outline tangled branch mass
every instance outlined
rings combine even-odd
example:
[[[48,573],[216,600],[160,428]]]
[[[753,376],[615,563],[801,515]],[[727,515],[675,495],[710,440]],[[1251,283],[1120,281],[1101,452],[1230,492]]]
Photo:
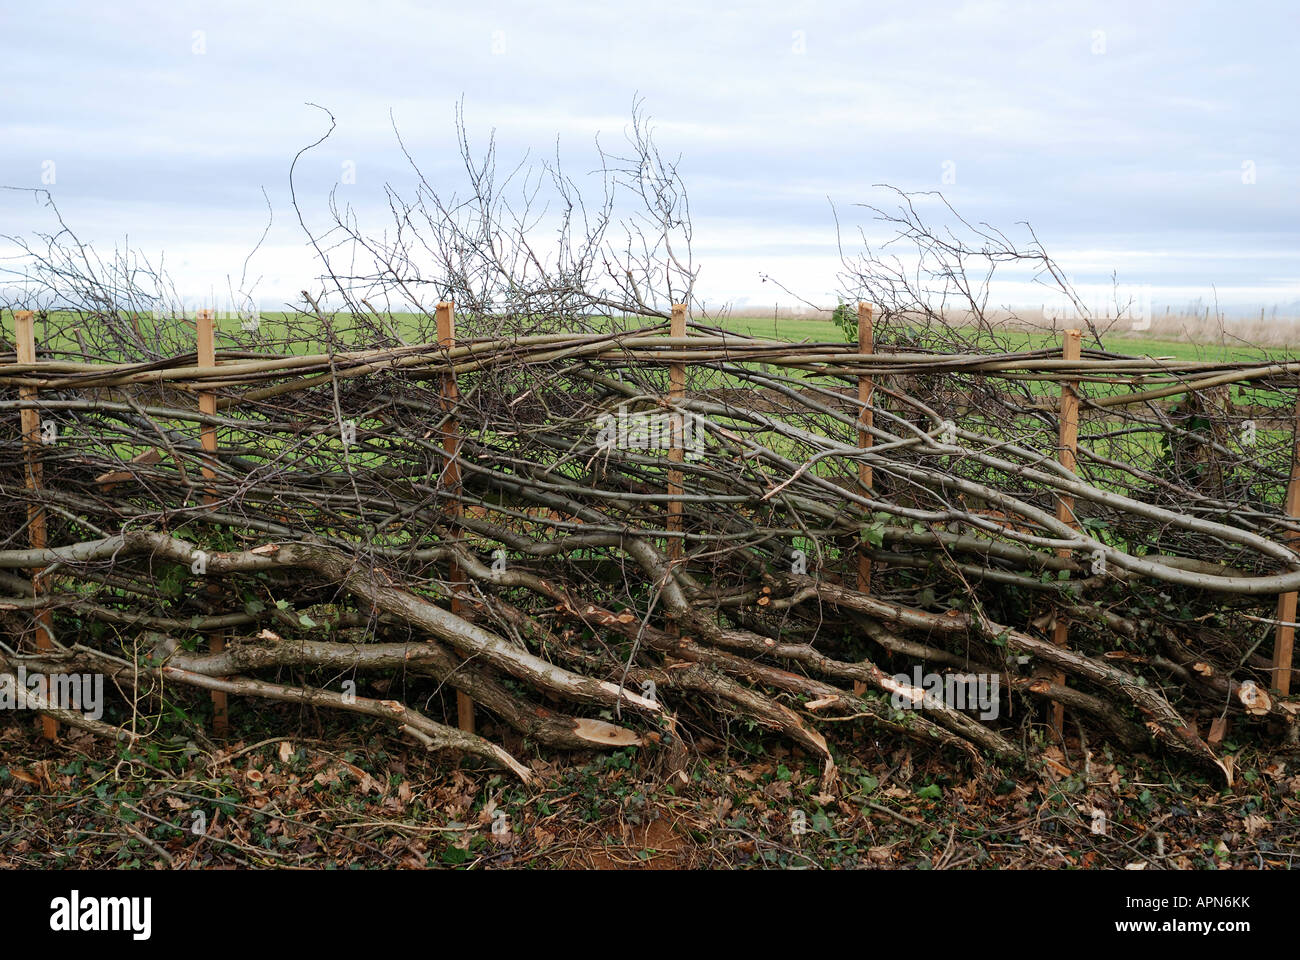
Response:
[[[918,252],[918,272],[868,253],[845,263],[845,298],[871,303],[852,342],[793,343],[735,332],[695,304],[684,195],[674,170],[640,137],[633,160],[609,166],[605,204],[588,214],[566,179],[551,170],[551,187],[567,199],[557,249],[543,256],[530,245],[529,219],[495,194],[488,167],[471,164],[472,198],[444,200],[423,183],[382,241],[361,234],[344,214],[317,244],[324,275],[296,312],[250,324],[219,323],[210,362],[195,347],[194,319],[165,310],[161,279],[125,259],[96,261],[64,231],[35,246],[18,310],[34,309],[34,361],[11,342],[0,351],[0,670],[103,673],[111,700],[101,720],[46,702],[29,705],[62,722],[135,743],[169,702],[207,723],[272,700],[376,717],[429,748],[477,755],[531,780],[526,752],[638,746],[679,771],[694,739],[734,719],[753,722],[820,759],[827,789],[837,770],[827,731],[845,723],[868,725],[875,737],[920,740],[964,763],[1031,763],[1062,720],[1117,751],[1167,752],[1232,776],[1216,747],[1225,719],[1265,746],[1295,737],[1297,716],[1277,599],[1300,589],[1299,523],[1288,508],[1299,365],[1283,361],[1195,362],[1107,353],[1088,320],[1079,354],[1009,345],[1012,333],[991,324],[973,265],[1051,261],[982,229],[970,240],[929,230],[907,198],[887,219]],[[448,715],[452,690],[517,737],[482,736]],[[993,699],[964,703],[922,689],[923,675],[950,692],[978,676]],[[616,219],[616,198],[629,190],[643,203],[640,217]]]

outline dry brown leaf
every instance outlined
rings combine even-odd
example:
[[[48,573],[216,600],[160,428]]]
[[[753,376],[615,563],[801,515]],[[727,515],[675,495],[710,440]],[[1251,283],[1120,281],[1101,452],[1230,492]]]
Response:
[[[1246,816],[1243,820],[1244,829],[1252,836],[1268,828],[1269,821],[1265,818],[1257,814],[1252,813]]]
[[[1066,765],[1050,757],[1045,756],[1044,761],[1051,771],[1060,776],[1064,776],[1068,777],[1072,774],[1072,770]]]
[[[1206,742],[1213,748],[1217,748],[1221,744],[1225,737],[1227,732],[1227,717],[1217,717],[1212,721]]]
[[[16,779],[29,784],[38,786],[41,784],[41,780],[23,768],[10,768],[11,775]]]

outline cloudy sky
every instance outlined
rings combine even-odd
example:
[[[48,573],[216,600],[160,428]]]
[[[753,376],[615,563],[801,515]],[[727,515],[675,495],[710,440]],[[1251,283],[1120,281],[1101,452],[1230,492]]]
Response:
[[[299,167],[300,200],[311,215],[324,214],[330,188],[379,225],[381,186],[411,187],[413,175],[398,151],[389,112],[427,175],[438,185],[458,185],[454,108],[462,98],[469,134],[479,144],[495,129],[500,161],[559,152],[578,179],[591,167],[593,138],[617,147],[639,96],[664,152],[678,155],[691,198],[701,295],[759,306],[789,300],[760,278],[770,274],[810,301],[832,301],[837,263],[834,206],[843,224],[874,230],[862,204],[884,199],[873,184],[941,191],[965,218],[1008,228],[1025,219],[1077,282],[1148,285],[1156,307],[1201,299],[1245,312],[1275,305],[1290,315],[1300,310],[1300,179],[1296,65],[1300,60],[1300,6],[1290,3],[775,3],[716,6],[682,2],[313,2],[305,3],[6,3],[0,11],[0,185],[51,189],[65,220],[84,240],[166,253],[168,267],[187,290],[222,289],[263,232],[269,196],[274,226],[252,267],[263,307],[272,308],[304,287],[312,265],[288,201],[288,169],[295,152],[324,132],[323,114],[305,103],[326,105],[339,120],[335,135]],[[52,226],[32,194],[0,190],[0,233],[26,235]],[[1007,287],[1006,299],[1036,304],[1033,288]]]

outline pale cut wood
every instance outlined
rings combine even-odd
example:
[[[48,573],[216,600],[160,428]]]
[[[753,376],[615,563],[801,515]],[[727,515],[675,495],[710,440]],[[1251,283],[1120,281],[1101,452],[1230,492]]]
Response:
[[[40,413],[35,409],[24,409],[19,412],[25,460],[25,485],[28,490],[40,490],[43,484],[43,469],[41,460]],[[16,352],[18,363],[36,363],[33,311],[15,311]],[[28,506],[28,530],[30,546],[36,550],[47,546],[47,532],[45,510],[34,502]],[[36,646],[38,650],[52,650],[52,615],[48,609],[34,610]],[[49,716],[42,716],[42,737],[47,740],[57,739],[59,726],[56,720]],[[39,596],[45,589],[41,579],[43,567],[32,570],[33,596]],[[35,387],[19,386],[19,398],[23,400],[35,400],[39,393]]]
[[[644,741],[632,730],[599,720],[580,718],[575,721],[574,732],[580,738],[591,743],[609,746],[640,746]]]

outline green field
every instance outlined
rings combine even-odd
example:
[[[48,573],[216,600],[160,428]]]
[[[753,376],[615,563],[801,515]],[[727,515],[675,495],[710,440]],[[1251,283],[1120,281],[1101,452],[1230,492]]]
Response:
[[[1291,360],[1300,354],[1298,347],[1258,347],[1231,342],[1197,343],[1129,334],[1104,336],[1101,346],[1110,352],[1184,360],[1229,361]],[[217,319],[218,350],[258,339],[282,353],[303,354],[327,351],[326,322],[284,312],[264,311],[256,334],[241,332],[239,318],[229,317]],[[719,325],[740,334],[793,341],[844,342],[844,333],[828,318],[730,316],[720,322],[711,318],[700,318],[705,325]],[[80,352],[72,331],[80,326],[92,343],[97,339],[92,331],[95,319],[77,320],[72,314],[53,314],[48,319],[48,326],[37,323],[38,350],[74,357]],[[1054,347],[1061,341],[1057,335],[1009,328],[998,331],[998,344],[989,343],[988,349],[1034,350]],[[411,343],[434,337],[432,318],[400,313],[384,317],[384,328]],[[351,314],[336,314],[328,320],[336,343],[346,350],[369,346],[366,334],[359,334]],[[186,338],[177,336],[182,319],[159,320],[142,315],[133,321],[149,341],[154,326],[169,330],[168,341],[181,346]],[[0,337],[9,341],[13,330],[13,317],[6,311],[0,317]],[[1097,343],[1084,339],[1084,349],[1097,348]],[[641,321],[628,318],[623,324],[636,327]],[[367,324],[373,328],[376,318],[370,317]],[[462,324],[461,335],[469,331]]]
[[[1101,346],[1108,351],[1142,356],[1169,357],[1181,360],[1232,361],[1253,361],[1268,358],[1294,357],[1300,354],[1296,348],[1260,348],[1229,343],[1225,346],[1215,343],[1203,344],[1131,335],[1105,335]],[[796,318],[729,317],[724,325],[729,329],[751,336],[786,339],[794,341],[843,341],[843,333],[828,319]],[[1018,349],[1042,349],[1058,345],[1061,339],[1057,336],[1009,329],[998,333]],[[1084,339],[1084,348],[1096,348],[1097,344]]]

